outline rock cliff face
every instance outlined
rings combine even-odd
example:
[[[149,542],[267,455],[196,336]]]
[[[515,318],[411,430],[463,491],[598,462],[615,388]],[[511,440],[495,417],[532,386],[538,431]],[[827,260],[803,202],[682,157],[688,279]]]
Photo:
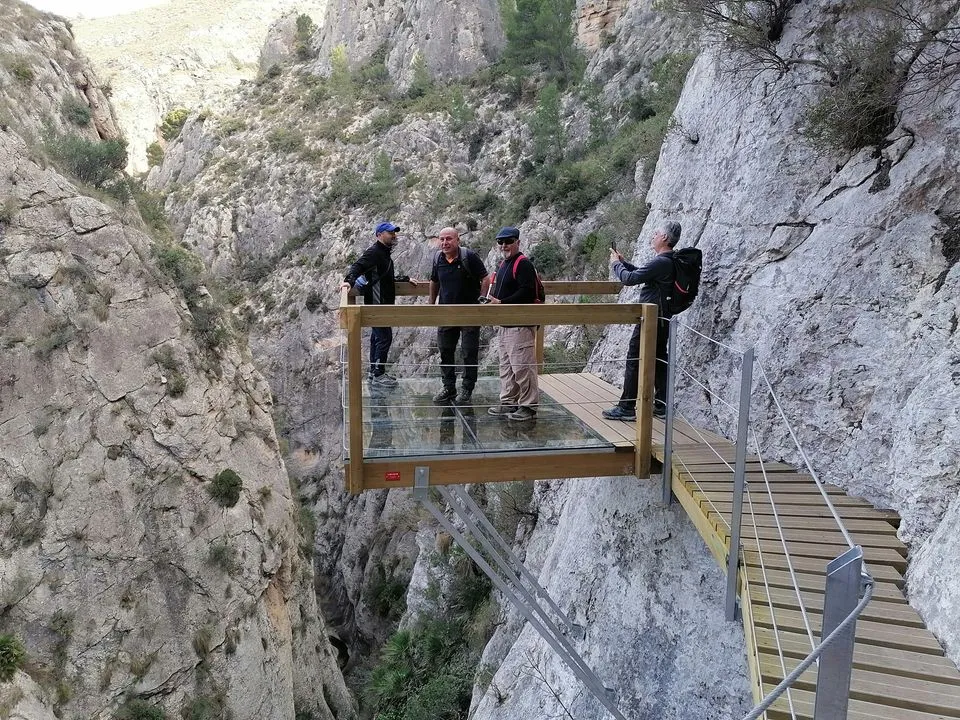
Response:
[[[110,83],[113,103],[123,133],[129,143],[130,171],[141,172],[147,171],[146,147],[156,141],[162,141],[157,130],[165,114],[179,106],[193,110],[221,108],[228,91],[256,75],[259,65],[260,51],[272,23],[286,12],[305,13],[321,24],[327,0],[218,0],[201,3],[173,0],[167,3],[122,15],[73,21],[74,32],[98,73]]]
[[[497,0],[457,0],[441,3],[425,0],[360,5],[349,0],[331,0],[319,42],[318,71],[329,72],[331,54],[338,45],[344,47],[348,61],[355,64],[361,63],[383,47],[386,52],[386,65],[392,77],[405,87],[411,80],[417,55],[421,56],[431,76],[446,78],[468,76],[493,61],[503,46],[503,34]]]
[[[4,123],[0,136],[0,412],[0,631],[22,637],[29,657],[23,672],[0,695],[4,715],[36,720],[49,714],[108,719],[127,699],[140,698],[169,712],[229,713],[235,718],[291,718],[298,710],[325,718],[354,716],[354,703],[342,680],[314,594],[312,565],[302,549],[297,510],[273,429],[271,392],[240,342],[222,337],[214,354],[181,294],[157,268],[162,254],[133,208],[116,208],[90,196],[52,169],[37,162],[43,147],[24,139],[45,99],[71,95],[78,73],[93,78],[76,55],[77,68],[70,74],[20,73],[17,104],[4,99],[3,112],[16,114],[17,126]],[[23,55],[39,56],[68,44],[69,36],[63,23],[6,4],[0,22],[4,30],[25,16]]]
[[[960,559],[957,525],[960,481],[960,372],[958,216],[960,199],[955,186],[959,124],[956,90],[922,94],[899,107],[899,123],[879,148],[870,147],[851,155],[824,154],[799,135],[811,98],[804,85],[815,77],[801,68],[782,78],[762,76],[753,80],[729,71],[729,60],[707,51],[696,61],[676,111],[677,131],[667,137],[647,199],[652,211],[640,235],[644,245],[659,222],[673,217],[684,225],[684,243],[702,248],[706,259],[702,298],[681,320],[693,328],[738,349],[752,346],[819,475],[902,515],[901,537],[911,545],[908,595],[956,661],[960,661],[960,583],[951,569]],[[688,332],[681,335],[681,361],[721,400],[737,399],[738,358]],[[801,461],[773,407],[758,395],[753,411],[762,447],[773,456]],[[736,424],[718,400],[690,387],[683,394],[683,411],[695,420],[732,429]],[[796,8],[782,43],[786,49],[823,30],[817,8]],[[597,349],[597,358],[622,352],[626,337],[614,333]],[[915,78],[906,95],[912,99],[924,79]]]
[[[955,659],[960,659],[960,584],[948,571],[959,559],[958,463],[957,229],[955,92],[902,106],[898,126],[881,146],[842,156],[813,148],[800,134],[814,70],[798,66],[782,77],[733,73],[715,50],[707,50],[692,70],[655,170],[640,164],[624,193],[651,206],[637,246],[644,248],[656,224],[671,217],[684,223],[684,244],[697,244],[707,255],[702,296],[682,320],[689,326],[732,347],[753,346],[815,468],[823,477],[904,514],[903,537],[913,544],[909,594]],[[345,498],[338,463],[341,439],[336,287],[344,267],[369,242],[375,221],[386,214],[404,226],[406,242],[399,269],[422,276],[432,252],[426,239],[449,219],[495,221],[454,196],[464,188],[503,195],[530,156],[530,89],[469,88],[465,94],[473,113],[458,130],[451,115],[429,110],[391,115],[387,105],[364,107],[355,97],[336,106],[309,70],[327,70],[332,47],[344,43],[349,61],[362,65],[385,42],[384,68],[404,88],[417,47],[434,73],[454,77],[482,64],[484,33],[497,48],[499,24],[458,5],[386,2],[378,7],[333,4],[325,28],[314,41],[318,59],[246,86],[222,115],[191,119],[149,181],[169,193],[167,208],[184,239],[220,277],[240,279],[246,293],[233,312],[249,321],[251,350],[277,397],[289,463],[317,514],[316,561],[321,598],[352,650],[363,652],[389,632],[390,624],[376,614],[371,589],[376,576],[422,577],[429,572],[413,536],[420,520],[402,493]],[[589,627],[581,651],[633,711],[662,717],[737,716],[746,703],[742,640],[721,618],[721,577],[681,512],[661,510],[649,485],[601,480],[539,485],[532,509],[539,520],[520,545],[550,590]],[[684,47],[685,22],[659,14],[646,2],[579,3],[580,35],[593,48],[587,71],[609,103],[621,102],[650,76],[649,62]],[[584,717],[603,716],[529,632],[510,615],[484,654],[495,674],[489,686],[475,689],[476,720],[527,715],[543,706],[562,713],[552,687]],[[565,251],[607,223],[610,200],[570,220],[545,204],[533,207],[521,230],[527,247],[556,236]],[[688,332],[680,343],[684,365],[727,402],[736,396],[737,359]],[[756,431],[766,454],[799,460],[768,402],[756,402]],[[689,387],[681,391],[681,411],[693,420],[730,431],[732,419],[720,403]],[[816,46],[824,8],[796,6],[780,47]],[[625,330],[612,329],[594,353],[593,366],[619,383]],[[394,348],[410,366],[430,365],[429,333],[403,331]],[[587,133],[587,102],[566,96],[563,131],[572,143]],[[466,18],[467,39],[443,29],[453,6]],[[439,36],[459,38],[453,48],[432,45]],[[481,224],[474,241],[493,230]]]

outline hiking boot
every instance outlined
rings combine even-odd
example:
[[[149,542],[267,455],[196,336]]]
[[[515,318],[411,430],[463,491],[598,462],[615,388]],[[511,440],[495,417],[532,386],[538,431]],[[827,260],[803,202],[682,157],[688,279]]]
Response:
[[[628,421],[636,421],[636,415],[635,410],[628,410],[619,405],[617,405],[612,408],[608,409],[602,411],[602,416],[607,419],[611,420]]]
[[[461,389],[460,392],[456,394],[455,403],[458,405],[467,405],[471,403],[472,394],[472,390]]]
[[[507,419],[514,421],[527,421],[536,418],[537,412],[535,409],[527,406],[520,406],[517,410],[508,414]]]
[[[378,386],[382,388],[394,388],[398,386],[398,380],[392,376],[386,373],[375,375],[370,378],[370,382],[371,386]]]
[[[456,390],[453,388],[444,388],[433,396],[432,401],[435,404],[448,404],[453,401],[456,396]]]
[[[653,410],[653,417],[660,419],[666,419],[666,406],[663,404],[655,403]]]
[[[518,406],[514,405],[506,405],[502,404],[488,408],[488,414],[496,416],[506,416],[518,410]]]

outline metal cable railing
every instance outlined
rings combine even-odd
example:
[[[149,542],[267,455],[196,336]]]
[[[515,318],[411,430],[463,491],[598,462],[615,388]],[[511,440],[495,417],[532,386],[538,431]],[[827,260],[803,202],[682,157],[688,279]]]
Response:
[[[832,629],[828,627],[826,604],[829,600],[831,582],[828,564],[827,597],[824,608],[823,631],[824,637],[820,645],[816,643],[809,614],[802,592],[777,502],[776,494],[761,447],[757,428],[746,420],[752,395],[752,382],[746,379],[751,375],[745,372],[744,379],[750,386],[745,388],[742,381],[740,408],[736,407],[684,368],[679,368],[686,385],[704,392],[712,404],[737,413],[741,421],[741,440],[747,443],[747,434],[752,434],[754,462],[758,463],[763,483],[763,493],[768,502],[775,534],[786,564],[790,590],[795,596],[811,651],[793,670],[788,673],[785,650],[781,642],[781,634],[771,590],[765,542],[761,535],[754,495],[745,477],[737,478],[738,473],[744,473],[744,456],[738,442],[738,467],[734,474],[733,516],[727,521],[688,468],[684,469],[702,495],[708,499],[710,507],[725,523],[731,536],[730,551],[732,567],[739,568],[739,561],[733,564],[733,554],[739,559],[742,548],[733,546],[735,522],[739,526],[737,490],[738,485],[746,500],[766,601],[771,623],[775,650],[784,680],[778,684],[744,720],[760,717],[780,696],[786,693],[787,708],[791,718],[798,717],[791,691],[792,684],[814,663],[820,664],[819,658],[827,647],[843,635],[845,630],[855,621],[872,596],[872,580],[862,568],[862,551],[854,543],[828,493],[813,468],[766,373],[759,362],[754,362],[752,351],[745,353],[727,344],[715,340],[675,320],[671,324],[672,336],[679,326],[692,335],[725,350],[750,359],[750,365],[759,368],[765,390],[776,409],[834,521],[850,550],[834,560],[831,565],[852,553],[855,557],[857,572],[863,574],[861,579],[865,592],[859,603]],[[695,424],[687,422],[689,427],[729,470],[729,463]],[[852,636],[846,640],[850,646],[848,663],[852,663]],[[754,652],[759,656],[758,639],[753,634]],[[669,471],[665,466],[664,484]],[[731,587],[728,575],[728,594]],[[844,696],[843,708],[847,701]]]

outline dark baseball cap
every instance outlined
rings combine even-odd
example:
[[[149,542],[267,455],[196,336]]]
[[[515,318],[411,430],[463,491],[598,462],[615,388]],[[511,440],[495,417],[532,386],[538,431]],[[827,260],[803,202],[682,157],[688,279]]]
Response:
[[[519,239],[520,235],[519,229],[511,226],[507,226],[500,229],[496,236],[497,240],[510,238],[511,239]]]
[[[391,222],[387,221],[388,222],[383,222],[377,225],[375,229],[375,234],[379,234],[382,232],[396,232],[401,230],[400,226],[396,225]]]

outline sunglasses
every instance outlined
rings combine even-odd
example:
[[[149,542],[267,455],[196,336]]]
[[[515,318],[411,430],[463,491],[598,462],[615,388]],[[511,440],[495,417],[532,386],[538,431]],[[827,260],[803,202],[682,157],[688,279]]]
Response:
[[[505,245],[512,244],[518,242],[518,238],[498,238],[496,242],[500,245]]]

